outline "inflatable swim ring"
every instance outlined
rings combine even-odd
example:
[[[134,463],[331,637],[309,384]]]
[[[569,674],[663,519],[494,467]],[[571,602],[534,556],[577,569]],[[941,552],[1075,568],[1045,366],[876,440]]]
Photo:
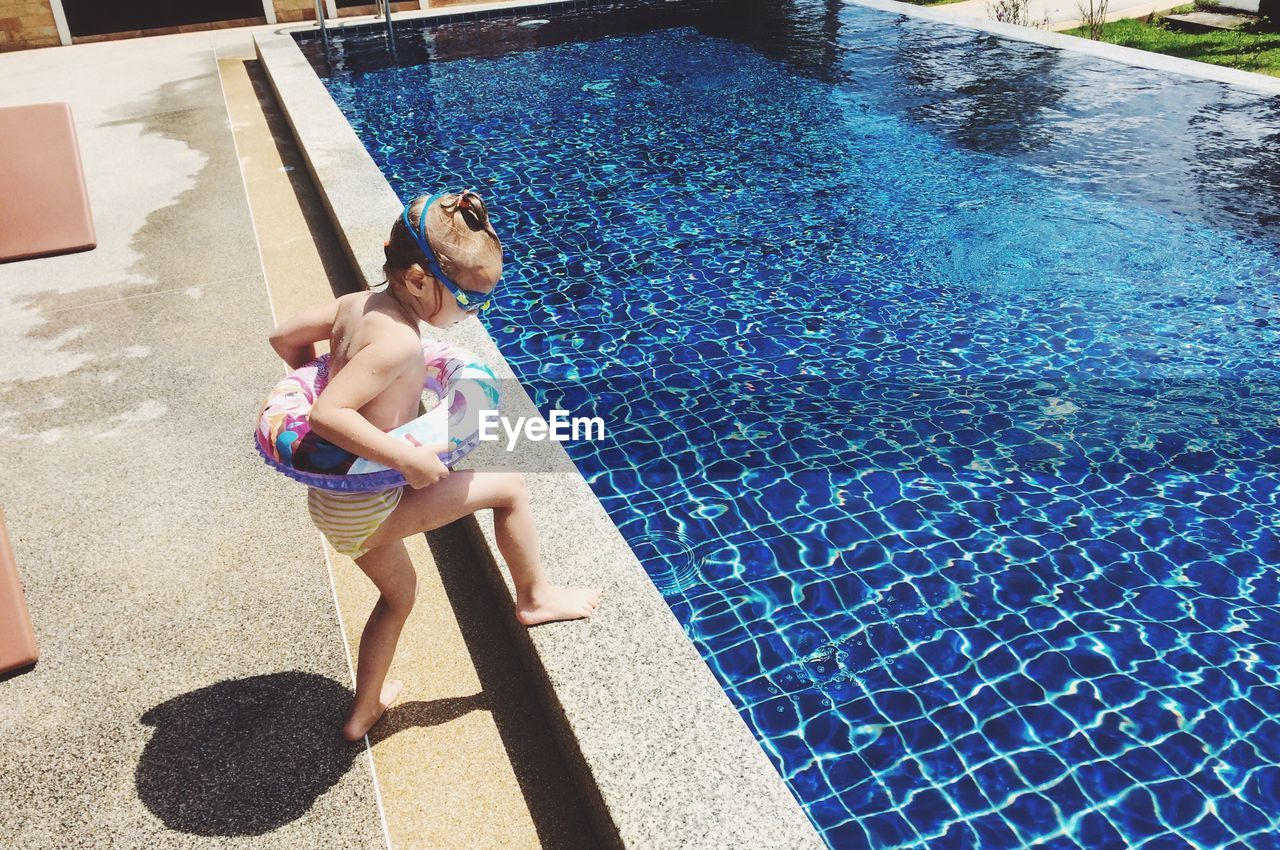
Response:
[[[329,355],[325,355],[287,374],[268,396],[259,414],[255,442],[266,463],[303,484],[330,490],[359,491],[387,489],[407,483],[400,472],[357,456],[325,440],[310,430],[309,412],[329,380]],[[423,340],[423,354],[426,371],[424,390],[435,394],[441,400],[424,415],[388,433],[417,445],[448,444],[448,449],[439,456],[447,467],[457,462],[478,444],[480,412],[498,409],[499,394],[495,373],[470,352],[441,342]]]

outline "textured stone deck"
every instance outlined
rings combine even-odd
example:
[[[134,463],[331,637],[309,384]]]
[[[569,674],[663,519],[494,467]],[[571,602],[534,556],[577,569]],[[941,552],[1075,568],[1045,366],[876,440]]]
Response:
[[[0,266],[0,492],[42,655],[35,669],[0,683],[0,843],[13,848],[183,845],[289,847],[383,847],[385,841],[366,749],[344,744],[336,731],[349,695],[348,664],[318,541],[296,493],[248,452],[246,421],[279,371],[266,340],[272,317],[210,36],[206,34],[0,54],[0,104],[67,100],[73,109],[99,240],[94,251]]]
[[[370,583],[349,560],[327,554],[306,513],[301,487],[264,467],[251,446],[251,422],[263,395],[284,370],[265,340],[274,316],[358,286],[253,58],[252,32],[241,29],[0,55],[0,105],[66,99],[74,112],[101,244],[91,252],[0,266],[0,493],[42,654],[37,667],[0,682],[0,847],[9,848],[236,846],[241,847],[583,847],[595,844],[572,786],[469,543],[456,528],[410,541],[421,589],[393,671],[406,682],[406,693],[366,745],[346,745],[337,733],[351,696],[350,657],[373,599]]]

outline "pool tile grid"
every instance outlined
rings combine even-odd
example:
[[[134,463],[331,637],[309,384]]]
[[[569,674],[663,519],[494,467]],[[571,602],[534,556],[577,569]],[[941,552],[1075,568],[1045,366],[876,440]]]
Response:
[[[461,23],[448,33],[456,49],[424,75],[410,67],[383,69],[356,49],[328,86],[401,196],[444,176],[491,188],[515,259],[503,306],[487,326],[540,406],[588,407],[608,420],[611,438],[569,452],[761,742],[833,846],[914,844],[1018,846],[1044,839],[1059,845],[1234,840],[1261,847],[1274,829],[1264,803],[1275,780],[1276,573],[1280,544],[1267,519],[1276,510],[1274,372],[1267,357],[1275,260],[1261,198],[1219,202],[1219,175],[1180,172],[1177,155],[1146,144],[1169,133],[1145,115],[1161,76],[1138,70],[1085,98],[1066,89],[1064,75],[1101,75],[1099,60],[848,7],[837,12],[838,28],[801,19],[769,36],[695,16],[670,29],[469,59]],[[1212,84],[1174,80],[1160,110],[1194,137],[1218,113],[1251,156],[1270,162],[1263,139],[1278,120],[1265,101]],[[1074,143],[1099,167],[1143,150],[1150,180],[1062,179]],[[393,121],[404,108],[420,108],[449,147],[422,162]],[[1053,104],[1033,127],[977,121],[999,97],[1030,110]],[[1104,145],[1089,128],[1117,109],[1130,118]],[[827,298],[823,312],[786,309],[789,289]],[[972,77],[1007,60],[1036,73],[1012,79]],[[964,762],[983,777],[981,788],[951,775]],[[1169,202],[1191,191],[1201,205],[1169,211]],[[1071,220],[1072,228],[1027,216],[1032,209]],[[808,50],[815,32],[835,40],[828,51]],[[565,279],[565,288],[540,292],[537,282]]]

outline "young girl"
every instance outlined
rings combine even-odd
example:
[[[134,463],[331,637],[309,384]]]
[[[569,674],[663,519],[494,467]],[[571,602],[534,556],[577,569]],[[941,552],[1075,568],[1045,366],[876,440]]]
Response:
[[[482,508],[492,509],[498,545],[510,569],[517,590],[516,617],[526,625],[591,616],[599,604],[601,590],[552,586],[541,567],[527,490],[520,473],[449,471],[437,456],[445,447],[414,447],[385,433],[417,417],[424,377],[419,322],[444,329],[487,307],[502,272],[502,249],[481,198],[471,191],[416,198],[393,226],[385,248],[386,290],[351,294],[281,324],[270,337],[274,350],[294,369],[316,358],[315,341],[330,341],[330,380],[311,410],[311,429],[319,436],[351,452],[401,471],[409,485],[374,493],[344,493],[310,488],[308,505],[313,520],[337,551],[352,557],[381,592],[360,640],[355,698],[343,732],[348,742],[362,738],[400,692],[401,681],[384,682],[401,630],[413,606],[417,577],[402,538],[435,529]]]

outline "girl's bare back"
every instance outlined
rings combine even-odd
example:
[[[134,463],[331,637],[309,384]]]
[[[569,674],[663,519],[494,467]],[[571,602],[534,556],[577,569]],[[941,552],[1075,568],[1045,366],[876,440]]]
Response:
[[[337,314],[330,337],[331,377],[337,375],[346,364],[368,345],[398,343],[408,352],[410,337],[421,345],[417,325],[411,325],[385,293],[355,293],[338,298]],[[416,417],[421,397],[425,369],[421,357],[407,359],[396,381],[358,410],[362,415],[383,431],[390,431]]]

